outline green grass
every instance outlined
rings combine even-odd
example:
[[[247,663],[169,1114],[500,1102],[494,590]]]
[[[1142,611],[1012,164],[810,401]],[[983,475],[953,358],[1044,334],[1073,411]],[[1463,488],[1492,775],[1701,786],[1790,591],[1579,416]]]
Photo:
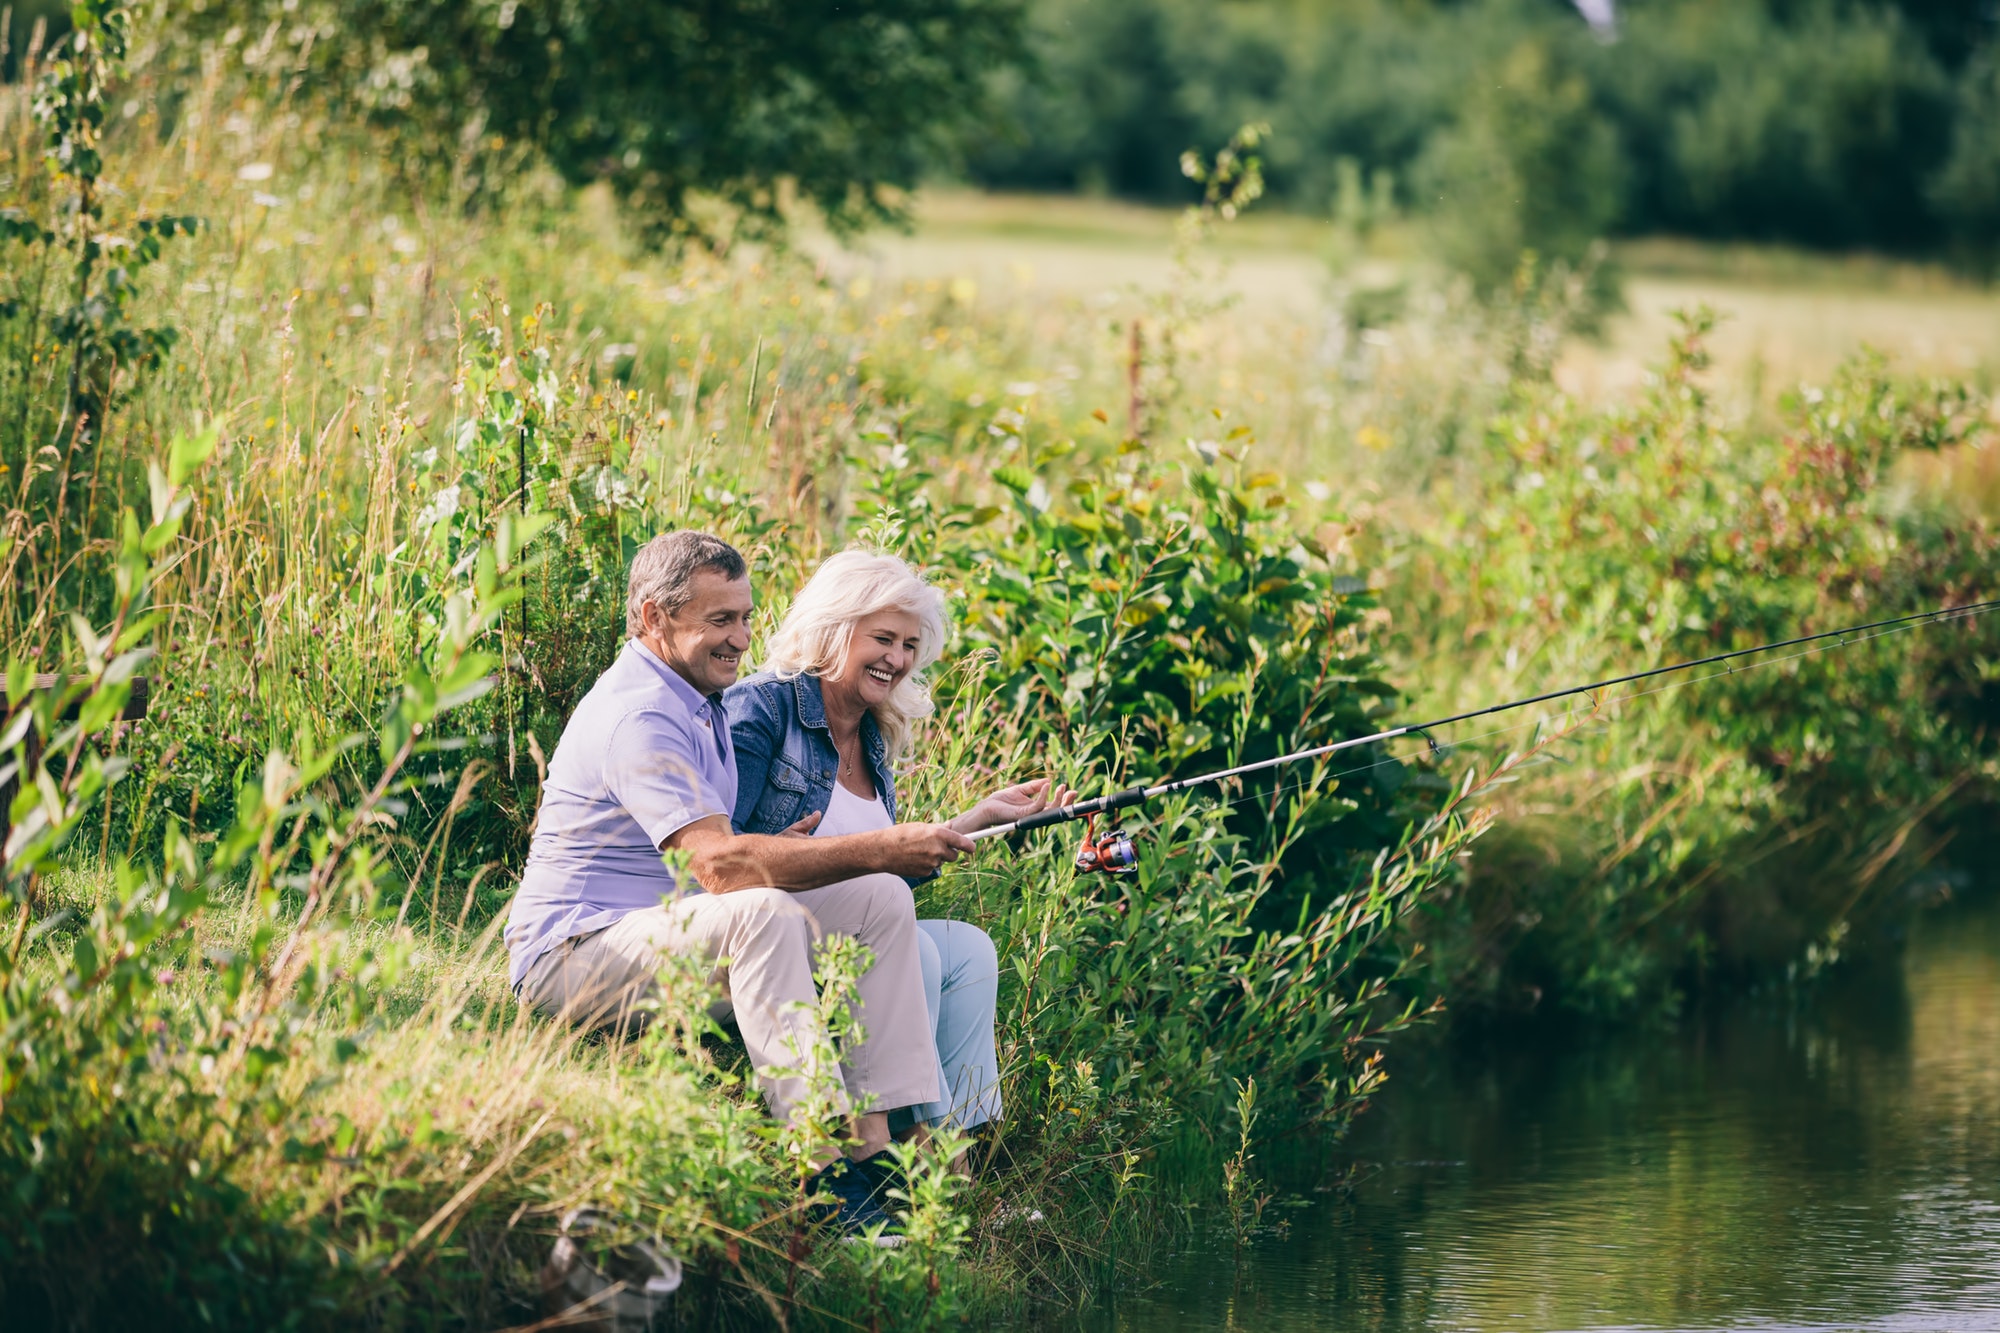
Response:
[[[1724,317],[1712,351],[1721,381],[1749,401],[1768,403],[1804,380],[1823,381],[1862,347],[1874,348],[1907,370],[1988,379],[2000,362],[2000,294],[1940,267],[1867,255],[1828,255],[1780,247],[1635,238],[1612,246],[1612,259],[1624,278],[1626,311],[1611,321],[1603,340],[1572,339],[1556,365],[1558,383],[1594,403],[1629,401],[1672,331],[1671,312],[1705,303]],[[972,277],[1001,300],[1091,299],[1129,284],[1161,285],[1172,275],[1173,211],[1078,198],[996,197],[941,191],[918,199],[914,235],[863,242],[873,270],[891,279]],[[1336,285],[1327,259],[1336,249],[1331,219],[1273,212],[1251,214],[1218,239],[1216,251],[1234,264],[1223,285],[1241,301],[1228,318],[1237,340],[1266,350],[1295,336],[1309,348],[1321,341],[1324,299]],[[1421,224],[1390,223],[1371,235],[1363,250],[1363,279],[1374,286],[1409,280],[1425,266]],[[858,261],[821,249],[836,269]],[[1267,399],[1298,387],[1259,386]]]

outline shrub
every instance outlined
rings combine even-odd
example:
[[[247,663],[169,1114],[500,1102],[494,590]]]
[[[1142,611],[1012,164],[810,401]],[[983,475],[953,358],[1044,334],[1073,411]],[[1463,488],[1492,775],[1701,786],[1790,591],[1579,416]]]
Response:
[[[1593,245],[1616,224],[1623,207],[1624,165],[1615,134],[1592,107],[1588,87],[1579,74],[1558,64],[1548,46],[1526,41],[1510,54],[1493,81],[1469,95],[1451,129],[1434,138],[1417,170],[1418,191],[1431,213],[1441,259],[1469,276],[1483,294],[1501,293],[1514,279],[1525,251],[1573,270],[1585,265]]]
[[[1509,1008],[1546,997],[1572,1009],[1614,1014],[1658,1004],[1707,975],[1754,981],[1883,937],[1919,870],[1944,850],[1956,813],[1991,807],[1992,689],[1977,685],[1996,642],[1991,620],[1942,626],[1790,658],[1620,706],[1569,750],[1577,767],[1537,782],[1534,812],[1507,809],[1506,835],[1486,843],[1467,891],[1436,907],[1432,926],[1453,994]],[[1987,430],[1981,402],[1962,386],[1899,382],[1876,361],[1859,362],[1825,390],[1804,391],[1777,437],[1735,430],[1721,419],[1700,386],[1706,316],[1694,318],[1653,394],[1629,412],[1593,412],[1556,397],[1539,397],[1495,424],[1486,465],[1461,493],[1452,536],[1427,571],[1437,591],[1418,621],[1447,626],[1483,696],[1504,697],[1839,626],[1982,599],[1996,541],[1984,525],[1901,508],[1889,482],[1901,456],[1981,439]],[[1984,840],[1957,853],[1976,864]]]
[[[965,687],[988,691],[1029,729],[1060,738],[1071,754],[1116,783],[1153,782],[1261,760],[1384,728],[1398,696],[1370,639],[1381,618],[1364,576],[1343,567],[1344,554],[1289,526],[1281,477],[1246,465],[1253,443],[1239,430],[1225,443],[1202,442],[1209,456],[1167,472],[1134,453],[1106,477],[1074,477],[1057,505],[1048,481],[1020,463],[994,469],[1009,501],[1001,513],[926,553],[952,571],[965,589],[963,647],[985,655],[985,665]],[[1402,761],[1379,753],[1346,753],[1333,760],[1231,782],[1195,796],[1230,811],[1226,824],[1256,859],[1282,863],[1281,885],[1265,908],[1288,922],[1309,894],[1340,892],[1424,807]],[[1331,524],[1324,535],[1338,547],[1348,534]]]

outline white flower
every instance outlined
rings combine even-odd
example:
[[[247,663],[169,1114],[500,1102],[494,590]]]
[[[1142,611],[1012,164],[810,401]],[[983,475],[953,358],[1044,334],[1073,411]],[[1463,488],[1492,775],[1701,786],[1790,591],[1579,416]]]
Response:
[[[456,513],[460,506],[460,485],[454,484],[439,491],[436,495],[418,514],[415,522],[418,529],[427,529]]]
[[[266,162],[253,162],[243,165],[237,172],[238,179],[247,182],[261,182],[271,179],[274,173],[273,164]]]

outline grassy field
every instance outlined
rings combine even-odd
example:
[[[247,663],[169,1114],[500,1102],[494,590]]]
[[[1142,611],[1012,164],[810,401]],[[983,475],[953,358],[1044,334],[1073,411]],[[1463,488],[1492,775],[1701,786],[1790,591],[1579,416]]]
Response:
[[[1672,329],[1671,312],[1705,303],[1723,317],[1711,352],[1724,382],[1768,399],[1806,380],[1823,380],[1863,347],[1874,347],[1908,370],[1987,379],[2000,364],[2000,292],[1955,277],[1943,268],[1861,256],[1817,255],[1793,250],[1652,240],[1622,243],[1612,253],[1624,280],[1626,311],[1612,319],[1602,340],[1577,339],[1565,351],[1555,373],[1563,388],[1593,400],[1625,399],[1639,386]],[[994,300],[1102,299],[1164,284],[1172,274],[1174,211],[1079,197],[995,196],[943,191],[919,197],[912,234],[868,236],[851,251],[815,244],[832,272],[881,280],[965,278]],[[1330,221],[1289,214],[1249,214],[1217,240],[1215,251],[1229,261],[1227,288],[1240,302],[1234,318],[1273,334],[1288,323],[1315,329],[1324,319],[1334,232]],[[1421,260],[1421,235],[1403,223],[1372,238],[1364,264],[1373,281],[1389,281]]]
[[[2000,368],[2000,293],[1944,268],[1868,255],[1827,255],[1782,248],[1651,239],[1622,242],[1612,249],[1624,302],[1598,335],[1567,337],[1551,369],[1554,384],[1585,402],[1606,406],[1631,402],[1643,391],[1683,311],[1707,306],[1720,320],[1707,344],[1717,396],[1739,414],[1769,423],[1776,403],[1805,384],[1823,384],[1864,351],[1880,352],[1900,371],[1991,384]],[[1202,392],[1261,424],[1295,471],[1339,478],[1377,477],[1388,461],[1351,447],[1353,437],[1371,424],[1369,412],[1346,412],[1336,424],[1297,409],[1329,370],[1329,317],[1352,290],[1433,282],[1415,225],[1392,222],[1358,244],[1342,241],[1330,220],[1256,211],[1223,228],[1207,246],[1214,265],[1198,276],[1208,295],[1231,306],[1213,318],[1195,353],[1208,361]],[[1176,285],[1175,211],[1090,198],[978,194],[940,189],[917,197],[910,233],[881,232],[841,246],[821,236],[803,244],[827,273],[850,285],[920,283],[1026,319],[1063,310],[1109,322],[1144,307],[1143,295]],[[1948,459],[1908,459],[1904,478],[1932,498],[1992,518],[2000,517],[2000,453],[1982,448]],[[1421,363],[1436,357],[1441,337],[1421,319],[1373,333],[1390,380],[1397,361]],[[1445,356],[1463,381],[1482,374],[1459,347]],[[1038,339],[1044,347],[1074,347],[1075,318],[1062,318],[1063,335]]]

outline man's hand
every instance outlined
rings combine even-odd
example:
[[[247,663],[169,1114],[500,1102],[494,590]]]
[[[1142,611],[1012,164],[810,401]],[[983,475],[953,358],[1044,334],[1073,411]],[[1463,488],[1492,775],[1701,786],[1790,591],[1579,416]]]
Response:
[[[909,878],[919,878],[933,874],[942,866],[976,850],[976,844],[949,824],[897,823],[880,832],[863,836],[876,840],[872,849],[879,849],[879,870]]]
[[[1050,781],[1044,778],[1010,786],[990,795],[969,811],[952,820],[950,827],[967,834],[998,825],[1015,822],[1053,806],[1073,805],[1078,793],[1064,785],[1051,786]]]

